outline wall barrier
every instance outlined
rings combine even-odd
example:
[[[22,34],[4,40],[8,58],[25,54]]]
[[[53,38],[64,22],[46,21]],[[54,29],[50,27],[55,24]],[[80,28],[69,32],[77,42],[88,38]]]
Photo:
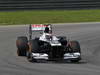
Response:
[[[32,10],[30,9],[34,10],[41,9],[47,9],[45,10],[49,9],[47,10],[52,9],[95,9],[100,8],[100,0],[0,0],[0,10]]]

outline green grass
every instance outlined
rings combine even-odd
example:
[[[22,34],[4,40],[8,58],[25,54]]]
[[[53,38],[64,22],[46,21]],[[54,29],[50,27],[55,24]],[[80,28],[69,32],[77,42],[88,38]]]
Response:
[[[97,10],[51,10],[45,11],[47,10],[43,10],[39,11],[41,10],[29,11],[18,11],[4,12],[0,12],[0,25],[15,24],[35,24],[39,23],[37,24],[42,23],[65,23],[80,22],[100,22],[100,11],[99,9]]]

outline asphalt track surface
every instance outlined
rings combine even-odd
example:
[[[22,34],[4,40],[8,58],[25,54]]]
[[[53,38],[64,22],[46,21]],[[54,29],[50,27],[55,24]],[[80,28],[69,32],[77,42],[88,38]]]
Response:
[[[100,23],[79,23],[75,24],[70,24],[54,25],[53,28],[54,29],[53,32],[55,35],[65,35],[68,39],[73,40],[78,40],[80,42],[82,54],[82,60],[78,63],[44,63],[31,63],[27,61],[26,57],[21,57],[17,56],[16,51],[16,47],[15,43],[17,36],[26,35],[28,36],[28,25],[24,26],[1,26],[0,29],[0,75],[100,75]]]

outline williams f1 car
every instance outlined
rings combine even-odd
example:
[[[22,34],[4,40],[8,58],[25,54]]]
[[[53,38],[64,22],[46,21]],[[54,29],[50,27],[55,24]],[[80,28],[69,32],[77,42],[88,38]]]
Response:
[[[52,35],[52,25],[50,24],[47,25],[43,24],[32,24],[34,25],[30,25],[29,28],[29,35],[28,39],[26,36],[19,36],[16,41],[17,51],[18,56],[27,56],[27,58],[29,61],[36,62],[39,60],[49,60],[53,61],[60,60],[60,61],[65,60],[70,60],[72,62],[79,62],[81,59],[81,52],[80,45],[78,41],[71,41],[67,40],[65,36],[56,36]],[[35,37],[36,35],[37,34],[33,35],[33,32],[36,32],[34,31],[39,32],[42,34],[37,37]],[[34,35],[34,39],[33,37]]]

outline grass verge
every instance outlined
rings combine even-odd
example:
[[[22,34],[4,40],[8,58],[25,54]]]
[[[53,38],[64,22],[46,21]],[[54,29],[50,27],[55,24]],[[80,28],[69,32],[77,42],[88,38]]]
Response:
[[[42,23],[66,23],[81,22],[100,22],[100,10],[98,9],[96,10],[47,10],[49,11],[45,10],[41,10],[27,11],[15,11],[11,12],[13,11],[9,12],[0,12],[0,25],[5,25],[12,24],[10,25],[17,24],[35,24],[39,23],[37,24]]]

